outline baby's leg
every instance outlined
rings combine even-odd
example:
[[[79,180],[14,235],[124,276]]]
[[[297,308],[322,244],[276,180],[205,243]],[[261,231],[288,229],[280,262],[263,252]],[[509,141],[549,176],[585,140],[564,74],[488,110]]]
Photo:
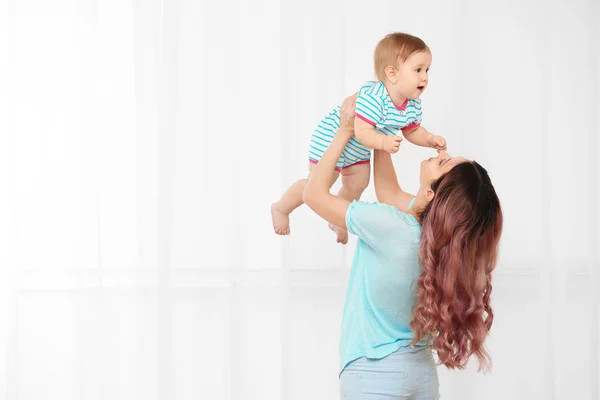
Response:
[[[273,203],[271,206],[271,210],[273,226],[275,233],[279,235],[287,235],[290,233],[289,220],[289,214],[298,207],[303,204],[302,198],[303,192],[307,182],[307,179],[301,179],[290,186],[278,202]],[[339,174],[337,171],[333,171],[330,182],[330,188],[336,180]],[[312,163],[309,163],[309,175],[314,166]]]
[[[358,164],[355,164],[343,169],[342,174],[342,186],[338,194],[339,196],[349,200],[358,200],[369,184],[370,176],[370,163],[362,163]]]
[[[359,199],[369,183],[370,175],[370,163],[361,163],[352,165],[342,170],[342,187],[337,195],[351,201]],[[347,230],[338,227],[330,223],[330,227],[336,234],[338,243],[346,244],[348,241],[348,234]]]

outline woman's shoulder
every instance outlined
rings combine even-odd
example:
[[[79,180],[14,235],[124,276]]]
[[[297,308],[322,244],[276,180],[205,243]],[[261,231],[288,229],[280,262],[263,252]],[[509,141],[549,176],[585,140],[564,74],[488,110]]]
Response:
[[[420,226],[413,216],[400,210],[393,206],[387,204],[375,202],[353,201],[347,209],[346,220],[346,225],[349,231],[374,248],[378,248],[388,243],[386,237],[396,241],[410,239],[411,243],[420,239]]]
[[[348,208],[348,216],[355,216],[362,219],[368,220],[392,227],[399,222],[407,223],[412,226],[416,221],[412,215],[400,209],[395,206],[375,201],[374,202],[360,201],[354,200]],[[414,199],[409,202],[409,209],[414,203]]]

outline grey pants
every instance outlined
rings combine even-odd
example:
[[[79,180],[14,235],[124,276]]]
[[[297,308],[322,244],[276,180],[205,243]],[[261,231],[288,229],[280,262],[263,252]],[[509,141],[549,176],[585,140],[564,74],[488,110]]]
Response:
[[[436,365],[430,347],[404,347],[382,359],[369,359],[362,357],[352,362],[345,368],[340,377],[341,400],[395,400],[404,399],[424,400],[439,399],[439,385]]]

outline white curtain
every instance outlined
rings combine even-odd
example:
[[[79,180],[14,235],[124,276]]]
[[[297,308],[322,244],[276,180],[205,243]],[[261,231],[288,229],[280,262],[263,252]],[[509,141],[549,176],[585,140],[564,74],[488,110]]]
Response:
[[[346,282],[355,242],[340,247],[324,222],[303,206],[292,215],[292,235],[284,239],[272,234],[269,207],[289,184],[307,174],[307,143],[318,119],[373,76],[372,55],[376,42],[390,31],[405,31],[422,37],[434,52],[429,87],[423,97],[425,127],[446,137],[451,153],[476,159],[489,170],[503,205],[505,224],[500,260],[494,278],[493,304],[496,316],[488,344],[495,366],[489,375],[476,374],[473,362],[465,372],[439,369],[442,399],[599,399],[599,247],[600,5],[596,0],[483,2],[474,0],[397,1],[319,0],[302,1],[92,0],[2,0],[0,15],[0,350],[0,400],[338,399],[338,344]],[[405,142],[394,159],[401,183],[412,192],[418,188],[418,161],[432,153]],[[371,186],[362,198],[375,200]]]

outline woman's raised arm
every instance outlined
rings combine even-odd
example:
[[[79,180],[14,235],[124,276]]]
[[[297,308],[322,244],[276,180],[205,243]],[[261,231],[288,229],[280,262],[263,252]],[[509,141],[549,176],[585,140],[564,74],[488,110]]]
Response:
[[[397,180],[397,176],[392,162],[390,153],[380,150],[374,150],[374,179],[376,195],[379,202],[394,206],[404,212],[408,211],[410,202],[415,196],[402,190]]]
[[[303,194],[303,201],[316,213],[327,221],[343,229],[347,229],[345,220],[346,212],[350,202],[342,197],[336,196],[330,193],[330,180],[331,174],[347,143],[352,137],[354,133],[353,126],[356,95],[345,98],[340,111],[341,121],[338,129],[333,140],[318,163],[313,169],[310,175]]]

